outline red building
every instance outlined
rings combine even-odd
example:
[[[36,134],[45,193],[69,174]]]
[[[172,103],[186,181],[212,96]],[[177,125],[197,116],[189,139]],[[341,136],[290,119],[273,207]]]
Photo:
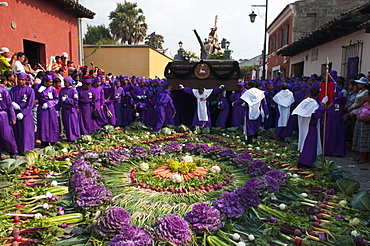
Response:
[[[69,60],[74,61],[78,64],[80,44],[79,27],[80,18],[87,18],[92,19],[95,14],[81,5],[75,0],[7,0],[8,6],[0,6],[1,14],[0,47],[8,47],[12,53],[23,51],[29,59],[30,63],[35,61],[39,62],[44,66],[49,65],[51,56],[61,55],[63,51],[69,53]]]

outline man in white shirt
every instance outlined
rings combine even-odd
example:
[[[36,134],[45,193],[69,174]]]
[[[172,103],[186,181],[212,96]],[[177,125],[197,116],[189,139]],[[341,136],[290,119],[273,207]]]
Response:
[[[25,53],[21,52],[18,52],[16,58],[16,60],[14,64],[13,71],[14,73],[21,72],[25,72],[25,71],[24,67],[22,63],[24,62],[25,58]]]

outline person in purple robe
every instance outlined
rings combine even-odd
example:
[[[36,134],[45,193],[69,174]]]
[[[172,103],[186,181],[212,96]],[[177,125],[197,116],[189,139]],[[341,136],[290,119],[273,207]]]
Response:
[[[266,101],[264,92],[256,88],[256,82],[252,81],[249,81],[248,84],[249,89],[244,93],[242,95],[240,99],[236,100],[233,104],[237,106],[241,106],[245,107],[245,136],[248,144],[251,144],[256,136],[260,126],[262,125],[262,121],[261,106],[265,117],[268,118],[268,114],[269,115]]]
[[[101,87],[103,88],[104,94],[104,109],[103,111],[105,115],[105,118],[110,125],[116,125],[116,116],[115,111],[114,104],[116,93],[116,86],[113,85],[113,83],[111,84],[107,81],[103,83],[102,83]],[[101,78],[104,80],[106,79]]]
[[[0,160],[1,158],[1,152],[5,151],[9,153],[10,158],[16,158],[15,152],[17,154],[17,146],[12,126],[16,124],[16,117],[15,113],[9,93],[4,86],[4,81],[6,80],[5,76],[0,75]]]
[[[126,96],[125,95],[125,93],[123,87],[121,87],[121,82],[119,79],[115,79],[114,82],[114,84],[116,88],[114,102],[114,108],[116,119],[116,126],[123,126],[123,114],[122,109],[123,111],[122,104],[122,97]]]
[[[130,92],[135,101],[137,108],[136,108],[139,114],[139,116],[142,122],[146,122],[147,121],[146,118],[147,114],[145,114],[145,110],[147,110],[147,103],[152,103],[153,105],[153,102],[149,102],[149,98],[152,98],[152,94],[149,89],[146,85],[146,81],[142,80],[140,80],[140,84],[136,86],[135,86],[134,90],[133,90]],[[148,106],[151,107],[151,105]]]
[[[130,80],[127,76],[120,75],[118,78],[119,79],[121,83],[121,87],[123,88],[125,92],[131,92],[134,88],[135,86]]]
[[[319,94],[319,87],[311,87],[309,97],[304,100],[296,107],[292,113],[294,115],[298,115],[299,132],[298,143],[298,149],[300,153],[298,161],[298,167],[308,168],[312,167],[318,155],[322,154],[320,131],[320,119],[323,115],[326,109],[323,105],[318,104],[316,100]],[[328,100],[328,97],[324,97],[322,101],[323,104],[326,104]]]
[[[27,85],[27,81],[29,78],[28,74],[20,72],[16,74],[17,78],[18,85],[14,86],[10,91],[10,95],[13,102],[13,106],[16,114],[17,122],[13,127],[16,143],[17,141],[18,153],[23,155],[25,150],[33,150],[35,141],[35,134],[33,114],[32,110],[34,105],[35,99],[35,93],[33,89]]]
[[[331,105],[327,110],[326,125],[325,152],[324,154],[330,156],[346,156],[346,139],[344,118],[345,110],[345,106],[347,98],[343,94],[340,87],[336,86],[336,90],[333,101]]]
[[[37,119],[38,125],[36,135],[36,139],[41,140],[43,148],[44,147],[49,144],[53,144],[59,140],[59,126],[57,114],[55,106],[58,104],[59,98],[58,94],[56,90],[52,85],[53,77],[52,75],[45,75],[42,80],[42,85],[38,87],[36,91],[36,99],[38,102],[39,106],[37,110]]]
[[[179,88],[182,89],[185,93],[189,94],[193,94],[197,101],[197,105],[196,110],[195,110],[193,119],[192,126],[209,127],[210,128],[212,127],[210,110],[209,107],[209,98],[211,94],[216,94],[222,89],[226,86],[222,85],[213,89],[207,89],[206,90],[204,86],[199,86],[198,89],[192,89],[188,87],[185,87],[181,84],[179,84]]]
[[[61,90],[59,96],[59,106],[60,106],[62,122],[66,135],[68,141],[74,141],[81,136],[77,108],[78,110],[78,93],[76,89],[72,85],[73,80],[71,76],[64,77],[64,86]]]
[[[244,125],[245,111],[244,107],[240,106],[234,106],[236,105],[232,106],[231,125],[233,127],[237,127],[242,126]],[[244,82],[239,82],[238,85],[238,91],[235,92],[233,91],[230,96],[230,102],[232,103],[237,100],[240,99],[241,95],[246,91],[246,89],[244,85]]]
[[[154,127],[155,123],[156,123],[156,119],[155,108],[156,102],[154,98],[152,97],[148,98],[147,97],[146,104],[146,108],[143,113],[143,123],[148,126],[153,127]]]
[[[230,108],[229,110],[230,105],[228,100],[226,96],[226,92],[224,89],[217,94],[219,99],[218,105],[217,106],[220,111],[217,119],[215,123],[216,128],[217,127],[226,128],[226,123],[228,119]]]
[[[93,120],[94,122],[94,129],[98,130],[99,129],[105,124],[107,124],[107,120],[103,111],[104,109],[104,93],[103,88],[99,85],[101,85],[101,78],[99,77],[94,77],[93,82],[92,80],[93,83],[90,89],[93,95],[93,110],[98,112],[97,113],[97,117]]]
[[[133,121],[134,117],[135,105],[134,100],[131,95],[130,92],[125,92],[125,95],[121,98],[122,106],[122,126],[129,126],[132,121]]]
[[[154,132],[157,132],[161,130],[165,123],[166,116],[167,114],[171,114],[172,118],[174,118],[176,112],[175,109],[170,93],[171,93],[172,86],[165,86],[157,96],[157,102],[155,107],[156,117],[157,120],[153,129]],[[169,107],[171,108],[171,111],[166,110],[168,106]]]
[[[275,125],[275,137],[284,139],[287,137],[291,137],[291,133],[289,127],[287,130],[287,126],[290,118],[291,112],[291,107],[295,100],[294,101],[294,96],[292,92],[288,89],[288,87],[286,83],[282,83],[281,86],[281,91],[276,94],[272,99],[273,102],[276,103],[276,111],[277,115]],[[290,133],[286,133],[286,129],[288,132]]]
[[[94,125],[94,120],[92,116],[93,108],[93,94],[91,90],[92,79],[84,79],[83,81],[83,85],[79,87],[77,87],[78,97],[78,113],[80,132],[82,135],[90,134],[94,131],[95,123]]]

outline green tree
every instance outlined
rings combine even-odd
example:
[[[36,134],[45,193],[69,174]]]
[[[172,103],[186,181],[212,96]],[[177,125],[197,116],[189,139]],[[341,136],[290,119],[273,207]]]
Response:
[[[145,17],[141,8],[137,8],[137,3],[131,3],[126,1],[122,4],[117,2],[117,6],[114,11],[110,12],[109,18],[111,22],[109,26],[114,39],[122,44],[128,43],[130,45],[145,41],[144,40],[145,35],[146,37],[147,25],[145,22]]]
[[[93,26],[87,25],[87,31],[84,37],[83,42],[85,44],[97,44],[98,42],[106,44],[114,44],[115,42],[110,32],[109,28],[105,27],[104,23],[103,25]]]
[[[164,37],[162,35],[156,34],[152,35],[152,34],[145,37],[145,44],[146,44],[150,46],[155,49],[163,49],[162,43],[163,44],[164,42]]]

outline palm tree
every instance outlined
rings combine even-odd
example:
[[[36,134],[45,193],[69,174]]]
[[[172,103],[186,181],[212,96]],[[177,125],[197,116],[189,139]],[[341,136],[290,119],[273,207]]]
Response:
[[[122,4],[117,2],[117,8],[109,14],[109,18],[111,22],[109,26],[114,39],[123,44],[127,42],[129,45],[138,43],[143,41],[146,35],[147,25],[145,22],[145,17],[141,8],[137,8],[137,3],[131,3],[126,1]]]
[[[155,49],[163,49],[162,45],[164,42],[164,37],[162,35],[153,33],[145,37],[145,44],[149,45],[150,46]]]
[[[104,23],[103,25],[93,26],[87,25],[87,31],[84,37],[83,42],[85,44],[97,44],[98,42],[102,42],[108,44],[114,44],[115,42],[110,32],[109,28],[105,27]]]

